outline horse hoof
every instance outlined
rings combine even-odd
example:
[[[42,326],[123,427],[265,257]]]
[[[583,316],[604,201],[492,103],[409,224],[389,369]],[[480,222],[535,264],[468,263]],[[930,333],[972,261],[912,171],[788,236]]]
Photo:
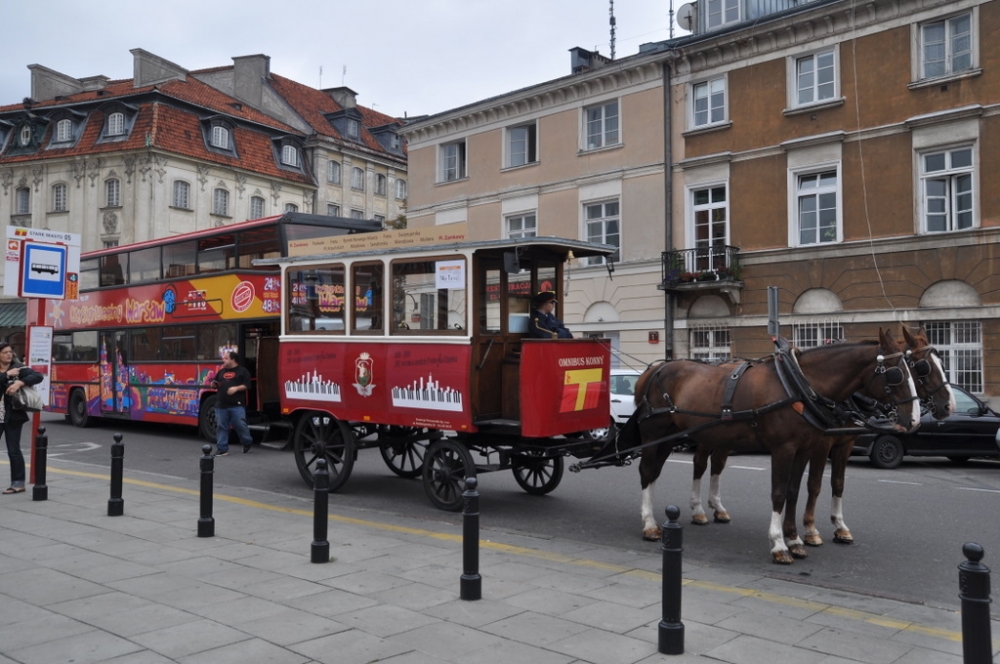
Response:
[[[658,528],[654,530],[644,530],[643,535],[643,539],[646,541],[656,542],[660,541],[661,537],[661,532]]]
[[[773,562],[776,564],[786,565],[790,565],[793,563],[793,559],[788,551],[773,552]]]
[[[726,512],[716,512],[714,515],[714,522],[719,523],[727,524],[731,522],[731,516]]]
[[[837,531],[834,535],[834,542],[840,544],[853,544],[854,540],[853,535],[848,531]]]
[[[815,547],[822,546],[824,542],[821,536],[817,534],[813,534],[811,535],[807,535],[803,538],[806,545]]]
[[[692,516],[691,523],[694,525],[708,525],[708,521],[707,516],[703,513],[699,514],[693,514]]]
[[[808,554],[804,546],[800,544],[792,545],[789,548],[789,549],[793,558],[802,559],[807,558]]]

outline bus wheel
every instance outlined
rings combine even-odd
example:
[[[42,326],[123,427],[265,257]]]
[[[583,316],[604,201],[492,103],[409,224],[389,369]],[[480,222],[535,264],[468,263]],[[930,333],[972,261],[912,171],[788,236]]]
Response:
[[[95,418],[89,416],[87,406],[87,400],[84,391],[80,389],[76,389],[71,392],[69,401],[68,416],[70,421],[74,426],[82,428],[89,426]]]
[[[415,478],[421,476],[428,443],[423,429],[399,426],[390,426],[380,432],[380,449],[383,459],[390,470],[399,476],[405,478]]]
[[[354,439],[348,427],[327,413],[312,411],[304,414],[296,425],[293,437],[293,448],[296,464],[303,479],[309,487],[315,487],[314,474],[318,458],[326,458],[329,476],[329,491],[333,492],[340,488],[349,478],[353,465],[355,453]]]
[[[200,435],[209,442],[214,444],[216,441],[217,421],[216,412],[217,394],[212,394],[203,401],[199,413],[198,424]]]
[[[470,454],[464,445],[450,439],[440,439],[430,445],[424,458],[423,473],[423,482],[425,490],[432,504],[439,509],[456,512],[462,509],[464,502],[462,497],[465,477],[475,477],[475,468]]]
[[[511,459],[514,478],[522,489],[531,495],[544,495],[554,490],[560,484],[564,470],[564,462],[562,457],[551,457],[539,452],[527,452],[513,455]]]

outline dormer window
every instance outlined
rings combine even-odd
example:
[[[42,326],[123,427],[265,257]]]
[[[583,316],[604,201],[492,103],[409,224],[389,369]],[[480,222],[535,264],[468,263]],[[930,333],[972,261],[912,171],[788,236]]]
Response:
[[[111,113],[108,117],[107,122],[106,134],[109,136],[120,136],[125,134],[125,114],[119,111]]]
[[[347,124],[347,134],[349,138],[356,139],[359,137],[360,131],[360,125],[358,121],[354,119],[348,119]]]
[[[21,146],[26,146],[30,145],[32,137],[32,128],[30,124],[26,124],[21,127],[19,135],[19,142]]]
[[[54,138],[55,142],[62,143],[71,141],[73,137],[73,125],[71,119],[61,119],[56,124]]]
[[[293,145],[286,145],[282,146],[281,155],[281,163],[288,166],[296,167],[300,167],[299,149]]]
[[[389,145],[390,149],[396,150],[400,150],[400,137],[395,133],[389,133],[388,137]]]
[[[230,146],[230,132],[228,128],[220,125],[216,125],[212,127],[211,134],[211,145],[214,147],[225,150],[229,150]]]

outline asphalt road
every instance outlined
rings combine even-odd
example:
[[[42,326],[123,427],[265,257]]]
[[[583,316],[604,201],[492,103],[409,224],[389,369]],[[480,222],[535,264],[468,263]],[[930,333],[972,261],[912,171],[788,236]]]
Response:
[[[690,454],[678,453],[670,458],[654,492],[660,515],[669,503],[681,507],[685,559],[732,572],[767,575],[832,588],[956,609],[960,608],[957,565],[963,561],[962,544],[974,540],[987,551],[983,563],[1000,571],[1000,462],[978,460],[960,466],[941,458],[907,459],[898,470],[877,470],[861,456],[849,462],[844,503],[844,516],[857,541],[851,545],[833,545],[829,522],[830,492],[826,481],[817,512],[817,523],[828,544],[809,550],[810,556],[787,567],[772,564],[768,544],[770,473],[767,455],[732,456],[723,479],[722,497],[734,520],[728,525],[689,526]],[[566,473],[560,486],[548,496],[531,496],[520,490],[509,471],[480,475],[482,527],[540,539],[556,536],[660,556],[659,544],[641,540],[638,469],[632,466]],[[197,480],[203,442],[191,428],[125,422],[78,430],[57,416],[44,414],[51,456],[59,466],[108,470],[114,432],[124,434],[126,475],[154,481],[157,474]],[[330,510],[340,505],[371,511],[373,520],[381,513],[396,513],[433,522],[461,523],[461,514],[441,512],[430,505],[420,481],[399,478],[387,469],[377,449],[361,450],[348,483],[331,497]],[[261,491],[265,501],[267,491],[312,500],[312,491],[299,476],[292,452],[279,450],[280,441],[271,441],[243,455],[236,446],[229,457],[216,460],[215,490],[224,492],[226,486],[249,487]],[[1000,602],[992,603],[992,614],[1000,618]]]

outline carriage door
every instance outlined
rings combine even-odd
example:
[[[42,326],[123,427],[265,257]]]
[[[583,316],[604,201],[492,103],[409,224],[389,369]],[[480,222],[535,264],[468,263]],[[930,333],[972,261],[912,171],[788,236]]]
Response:
[[[102,414],[128,414],[130,409],[129,384],[126,345],[126,333],[122,331],[101,332],[100,378],[100,405]]]

